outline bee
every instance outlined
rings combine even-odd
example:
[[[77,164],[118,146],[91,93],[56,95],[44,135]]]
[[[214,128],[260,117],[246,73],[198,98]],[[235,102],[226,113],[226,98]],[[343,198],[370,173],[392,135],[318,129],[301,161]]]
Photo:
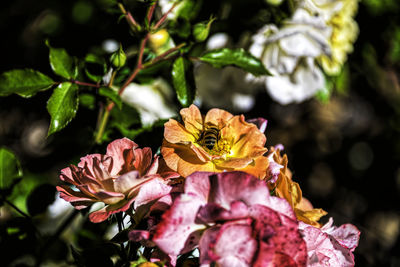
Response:
[[[216,126],[212,125],[208,126],[207,126],[205,130],[203,130],[200,136],[198,141],[201,145],[206,147],[207,149],[212,150],[218,142],[220,137],[220,133],[218,128]]]

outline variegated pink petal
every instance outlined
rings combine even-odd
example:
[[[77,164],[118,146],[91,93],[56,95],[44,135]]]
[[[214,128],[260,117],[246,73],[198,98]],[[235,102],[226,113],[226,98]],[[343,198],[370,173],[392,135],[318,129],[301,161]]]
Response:
[[[154,235],[153,240],[157,245],[161,249],[169,255],[176,256],[187,252],[193,249],[197,244],[200,237],[199,231],[205,228],[205,226],[200,224],[196,224],[195,219],[199,208],[204,204],[203,200],[197,197],[186,194],[183,194],[177,198],[171,208],[163,214],[161,222],[157,225],[156,232]]]
[[[89,206],[93,203],[97,201],[96,199],[90,198],[86,195],[80,192],[75,191],[73,190],[69,187],[65,185],[60,185],[62,186],[57,186],[56,188],[60,193],[60,197],[66,201],[70,202],[76,209],[81,209],[85,208]]]
[[[164,180],[160,177],[158,176],[154,176],[154,179],[149,180],[139,188],[141,189],[135,199],[134,207],[135,209],[140,206],[161,198],[167,195],[171,192],[172,188],[172,187],[166,184]]]
[[[245,218],[249,216],[247,205],[240,201],[232,202],[229,210],[226,209],[215,203],[211,203],[204,205],[206,206],[201,207],[198,213],[197,219],[205,223],[205,224],[220,221],[236,220]]]
[[[206,232],[203,240],[201,241],[199,246],[201,254],[206,254],[209,259],[216,262],[220,267],[241,266],[252,266],[252,261],[257,249],[257,242],[254,238],[252,230],[251,222],[247,224],[232,222],[230,223],[226,223],[222,225],[217,233],[210,231]],[[208,264],[206,257],[202,257],[201,264]]]
[[[132,170],[132,164],[134,160],[134,154],[133,150],[139,146],[134,142],[126,138],[121,138],[123,139],[118,139],[110,143],[107,147],[107,155],[113,157],[113,168],[111,173],[113,176],[118,174],[122,172],[126,172]]]

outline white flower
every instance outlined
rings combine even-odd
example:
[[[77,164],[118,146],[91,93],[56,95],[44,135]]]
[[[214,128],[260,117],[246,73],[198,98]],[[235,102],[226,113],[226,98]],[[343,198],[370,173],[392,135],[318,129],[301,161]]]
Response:
[[[265,77],[261,80],[266,84],[267,90],[273,99],[282,104],[288,104],[294,102],[300,102],[313,96],[316,92],[324,87],[325,83],[323,74],[319,68],[315,63],[315,59],[323,55],[330,55],[330,48],[328,40],[331,33],[330,28],[326,25],[321,17],[314,17],[304,9],[298,8],[294,14],[291,20],[286,21],[285,25],[280,30],[274,25],[267,25],[260,30],[253,38],[253,43],[249,51],[255,56],[261,59],[265,66],[274,75]],[[251,75],[246,78],[251,80]],[[254,80],[261,81],[259,78]]]
[[[133,83],[128,85],[121,96],[122,101],[129,105],[130,105],[137,109],[140,114],[141,120],[143,125],[150,125],[159,119],[167,119],[177,115],[173,103],[173,91],[167,82],[160,78],[155,80],[150,84],[144,84],[144,85]]]

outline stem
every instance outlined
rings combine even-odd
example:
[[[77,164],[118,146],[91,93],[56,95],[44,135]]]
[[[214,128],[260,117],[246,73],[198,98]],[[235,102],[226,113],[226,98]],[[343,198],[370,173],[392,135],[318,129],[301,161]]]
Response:
[[[153,30],[154,30],[158,29],[161,25],[165,21],[167,17],[177,5],[179,3],[174,3],[172,7],[163,15],[153,28]]]
[[[23,216],[29,219],[31,219],[31,217],[16,206],[11,202],[6,199],[2,198],[4,199],[2,200],[14,209]]]
[[[182,43],[177,46],[170,49],[158,56],[151,61],[143,65],[143,68],[146,68],[163,59],[165,59],[166,56],[178,50],[184,46],[186,45],[186,43]]]
[[[107,106],[104,112],[100,126],[98,131],[96,135],[95,141],[98,145],[100,143],[106,127],[110,113],[110,111]],[[113,102],[109,104],[114,104]]]
[[[154,1],[149,9],[148,13],[147,14],[147,18],[148,24],[150,24],[152,17],[153,16],[156,5],[156,1],[155,3]]]
[[[126,19],[128,23],[131,27],[134,31],[135,30],[141,27],[140,26],[135,20],[131,14],[130,12],[127,12],[122,3],[118,3],[118,6],[123,14],[124,14]]]
[[[91,83],[83,82],[75,80],[72,80],[71,82],[79,85],[92,87],[99,88],[100,86],[99,84],[95,84]]]

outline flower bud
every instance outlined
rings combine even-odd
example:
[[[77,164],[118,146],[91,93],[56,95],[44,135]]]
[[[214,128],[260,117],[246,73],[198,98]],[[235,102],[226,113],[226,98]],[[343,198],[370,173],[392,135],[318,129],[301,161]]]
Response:
[[[121,44],[119,48],[119,49],[113,53],[110,57],[110,61],[112,65],[116,68],[120,68],[124,66],[126,62],[126,55],[122,48]]]
[[[216,18],[212,18],[206,23],[198,23],[194,25],[193,30],[193,35],[196,41],[201,42],[202,42],[207,39],[210,29],[212,23],[215,19]]]
[[[154,52],[158,55],[166,51],[174,46],[173,42],[167,30],[165,29],[161,29],[156,32],[149,35],[149,43],[152,50]]]

